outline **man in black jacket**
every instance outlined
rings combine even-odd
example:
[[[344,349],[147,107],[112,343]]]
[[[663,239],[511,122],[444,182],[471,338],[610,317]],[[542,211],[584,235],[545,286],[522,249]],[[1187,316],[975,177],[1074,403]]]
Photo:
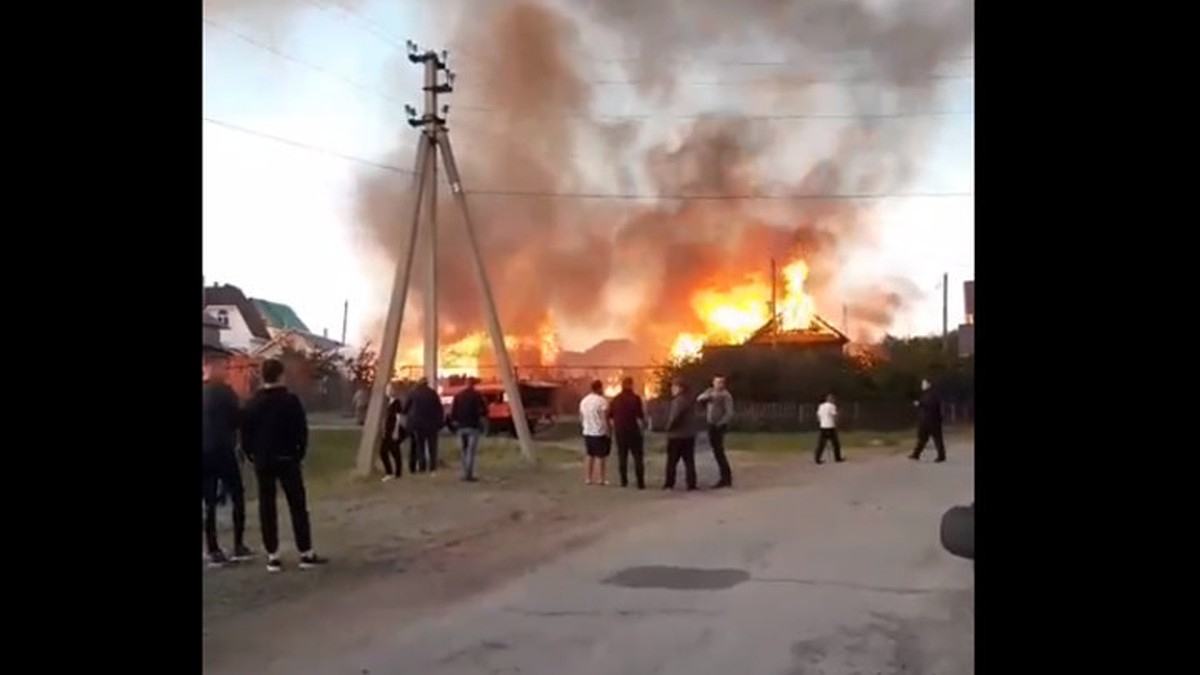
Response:
[[[397,392],[395,383],[389,383],[387,389],[388,401],[385,410],[385,416],[383,428],[383,435],[380,447],[380,454],[384,470],[383,482],[401,477],[403,462],[401,449],[405,434],[405,430],[399,419],[402,413],[402,404]]]
[[[313,550],[301,464],[307,452],[308,430],[306,414],[299,398],[285,388],[282,381],[285,366],[278,360],[267,358],[260,367],[263,385],[248,403],[243,415],[242,435],[244,452],[254,465],[258,488],[259,512],[264,546],[268,555],[267,570],[273,572],[281,571],[283,565],[278,554],[278,523],[276,497],[276,482],[282,488],[291,517],[296,548],[300,554],[299,567],[303,569],[326,563]]]
[[[633,379],[625,376],[621,383],[621,390],[611,401],[608,408],[608,415],[618,453],[618,471],[621,487],[628,487],[628,459],[631,454],[634,462],[634,474],[638,490],[645,488],[644,444],[643,430],[645,426],[645,417],[643,400],[633,390]]]
[[[488,407],[486,401],[476,388],[477,380],[469,377],[465,387],[453,397],[447,420],[449,428],[459,437],[461,450],[460,458],[462,470],[462,481],[475,482],[474,469],[478,447],[488,416]]]
[[[927,378],[921,381],[922,391],[917,401],[913,402],[918,412],[918,435],[916,445],[908,458],[918,461],[928,441],[932,438],[937,453],[936,462],[944,462],[946,458],[943,436],[941,400]]]
[[[212,353],[205,356],[203,367],[204,375],[202,402],[202,493],[205,509],[204,526],[209,566],[220,567],[231,559],[219,547],[217,539],[216,510],[222,489],[231,500],[234,531],[233,561],[251,557],[252,553],[244,543],[245,519],[245,500],[239,460],[236,453],[237,434],[240,417],[240,405],[237,395],[226,381],[227,355],[220,353]]]
[[[409,432],[412,438],[410,457],[410,473],[418,473],[428,471],[435,475],[438,465],[438,434],[445,421],[445,415],[440,398],[430,386],[426,378],[420,378],[409,395],[404,407]]]

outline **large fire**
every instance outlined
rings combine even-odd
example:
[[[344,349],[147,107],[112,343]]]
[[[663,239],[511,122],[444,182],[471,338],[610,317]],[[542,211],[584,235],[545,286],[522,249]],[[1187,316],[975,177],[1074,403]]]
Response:
[[[771,280],[754,274],[744,284],[725,289],[706,288],[693,295],[691,304],[696,315],[704,325],[703,332],[680,333],[671,347],[670,356],[673,360],[680,361],[698,358],[705,344],[735,344],[743,342],[771,319]],[[815,311],[814,299],[804,290],[809,268],[803,259],[797,259],[782,269],[783,286],[776,300],[780,328],[784,330],[802,330],[810,327]]]
[[[482,366],[495,366],[490,337],[486,331],[477,331],[447,344],[439,345],[438,374],[443,377],[466,376],[480,376]],[[543,325],[536,336],[525,338],[509,335],[504,338],[506,347],[515,364],[519,365],[529,359],[522,359],[517,356],[533,355],[539,365],[554,365],[561,350],[558,337],[552,324],[547,320]],[[397,359],[397,367],[410,367],[424,363],[423,346],[419,344],[401,351]]]
[[[737,344],[745,341],[771,319],[771,280],[765,274],[747,276],[743,283],[726,287],[711,286],[695,291],[689,304],[702,330],[678,333],[669,350],[669,358],[676,362],[699,358],[705,344]],[[814,299],[804,290],[809,271],[804,259],[796,259],[782,268],[776,301],[779,327],[784,330],[803,330],[811,325],[815,312]],[[441,346],[438,369],[443,376],[478,376],[486,367],[495,365],[490,339],[485,331],[477,331]],[[550,366],[557,362],[561,347],[552,318],[547,317],[535,336],[505,336],[505,342],[514,364]],[[411,367],[423,363],[423,348],[417,345],[401,351],[396,365]],[[612,376],[605,383],[605,394],[611,396],[619,391],[620,376]]]

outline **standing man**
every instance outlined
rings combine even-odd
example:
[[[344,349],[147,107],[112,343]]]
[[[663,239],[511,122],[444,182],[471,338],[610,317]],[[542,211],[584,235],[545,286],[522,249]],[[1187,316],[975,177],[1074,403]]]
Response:
[[[816,412],[819,424],[819,438],[815,453],[815,464],[823,464],[822,458],[827,441],[832,445],[835,461],[840,463],[844,461],[837,430],[837,422],[838,412],[833,394],[827,394],[824,401],[818,407]]]
[[[395,382],[388,384],[387,389],[388,402],[385,411],[384,426],[380,449],[381,458],[385,474],[382,480],[386,482],[402,476],[403,459],[401,450],[405,432],[404,427],[400,424],[401,404]]]
[[[404,410],[412,440],[410,454],[410,473],[419,473],[427,471],[435,476],[438,466],[438,435],[445,421],[445,415],[440,398],[430,385],[427,379],[423,377],[417,380],[415,388],[411,391],[405,404]]]
[[[633,390],[633,378],[625,377],[621,383],[621,390],[613,399],[609,405],[608,414],[618,453],[618,468],[621,487],[628,487],[628,458],[632,453],[637,490],[645,489],[644,442],[645,413],[643,401]]]
[[[301,465],[307,450],[308,428],[305,410],[298,397],[283,386],[284,365],[280,360],[266,358],[261,367],[263,385],[247,403],[243,423],[243,446],[248,458],[254,465],[258,488],[259,514],[264,546],[268,555],[267,568],[270,572],[282,571],[282,563],[279,557],[278,524],[276,496],[276,483],[282,488],[288,507],[301,570],[328,562],[313,551],[311,532]]]
[[[943,429],[941,401],[928,378],[924,378],[921,382],[922,391],[918,399],[914,404],[918,412],[918,427],[917,442],[909,458],[918,461],[928,441],[932,438],[937,452],[936,462],[945,462],[946,456],[943,435]]]
[[[590,386],[590,392],[581,400],[579,409],[586,455],[585,466],[585,484],[590,485],[596,484],[609,485],[606,476],[606,460],[611,450],[608,421],[608,402],[603,395],[603,383],[599,380],[593,380]]]
[[[694,491],[697,486],[697,477],[695,463],[695,438],[696,434],[695,403],[687,394],[684,383],[680,380],[674,380],[671,386],[672,397],[665,427],[667,438],[667,462],[663,490],[670,490],[675,488],[677,465],[681,459],[684,463],[687,491]]]
[[[479,442],[485,427],[488,414],[488,407],[486,401],[476,388],[478,381],[474,376],[467,379],[466,386],[453,397],[447,422],[450,430],[458,436],[460,443],[460,459],[462,471],[462,480],[468,482],[477,482],[474,471]]]
[[[245,496],[236,446],[240,417],[240,405],[237,395],[227,382],[227,355],[223,353],[210,353],[205,355],[203,364],[202,427],[202,494],[205,508],[204,527],[209,567],[220,567],[231,560],[220,547],[217,538],[216,510],[222,491],[231,499],[234,536],[233,561],[252,557],[252,552],[244,543],[245,521]]]
[[[731,467],[726,455],[724,441],[728,426],[733,417],[733,398],[726,388],[726,379],[722,376],[716,376],[712,381],[712,386],[698,397],[697,401],[704,404],[708,438],[716,462],[718,466],[720,478],[713,488],[715,489],[732,487],[732,478]]]

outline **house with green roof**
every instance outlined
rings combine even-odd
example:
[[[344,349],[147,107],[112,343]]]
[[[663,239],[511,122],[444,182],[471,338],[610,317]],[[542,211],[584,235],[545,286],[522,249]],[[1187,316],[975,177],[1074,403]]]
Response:
[[[250,298],[269,328],[278,331],[298,331],[304,333],[311,333],[309,329],[290,306],[258,298]]]

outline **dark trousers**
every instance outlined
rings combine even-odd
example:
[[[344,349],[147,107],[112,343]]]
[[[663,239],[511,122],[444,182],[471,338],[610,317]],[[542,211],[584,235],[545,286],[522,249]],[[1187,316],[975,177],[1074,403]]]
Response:
[[[438,431],[433,432],[413,430],[411,433],[412,437],[409,460],[410,472],[417,473],[437,470],[438,436]]]
[[[732,485],[732,478],[731,467],[726,455],[724,441],[727,430],[726,425],[713,425],[709,424],[707,428],[709,442],[711,446],[714,458],[717,464],[719,471],[719,485]]]
[[[645,489],[644,438],[640,431],[616,432],[615,437],[618,455],[618,470],[621,486],[626,487],[628,483],[628,459],[631,454],[633,458],[636,484],[639,489]]]
[[[259,514],[264,548],[269,555],[277,554],[279,548],[276,485],[282,488],[291,520],[296,547],[299,552],[304,553],[311,551],[312,547],[310,524],[306,500],[306,494],[300,463],[295,461],[280,461],[257,466],[255,471],[258,486]]]
[[[697,478],[695,462],[695,437],[686,438],[667,438],[667,460],[664,485],[664,489],[675,488],[677,464],[682,460],[684,464],[687,489],[692,490],[696,489],[697,483]]]
[[[386,475],[402,476],[402,467],[403,463],[401,447],[401,440],[386,438],[382,440],[380,448],[380,455]]]
[[[943,435],[942,424],[923,424],[918,426],[918,435],[916,444],[910,456],[912,459],[919,459],[929,440],[932,439],[937,453],[937,461],[945,461],[946,457]]]
[[[839,462],[843,461],[838,433],[836,428],[821,428],[819,431],[819,437],[815,452],[815,461],[818,463],[822,462],[822,459],[827,443],[832,445],[835,461]]]
[[[238,463],[231,451],[229,458],[206,459],[202,469],[202,495],[205,508],[204,527],[207,548],[209,553],[219,550],[217,535],[216,510],[221,490],[231,499],[235,549],[244,545],[245,519],[245,504],[244,487]]]

